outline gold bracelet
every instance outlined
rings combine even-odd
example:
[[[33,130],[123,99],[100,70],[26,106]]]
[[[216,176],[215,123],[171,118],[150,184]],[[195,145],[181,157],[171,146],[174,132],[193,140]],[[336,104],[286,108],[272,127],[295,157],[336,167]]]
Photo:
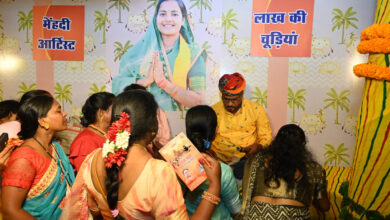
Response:
[[[220,198],[206,191],[205,190],[202,196],[202,198],[206,199],[207,200],[216,205],[218,205],[220,202]]]
[[[218,205],[219,203],[215,201],[214,201],[207,196],[206,195],[202,195],[202,198],[206,200],[215,205]]]
[[[209,191],[204,191],[204,194],[209,196],[216,200],[218,202],[220,202],[220,197],[214,195],[214,194],[207,192]]]

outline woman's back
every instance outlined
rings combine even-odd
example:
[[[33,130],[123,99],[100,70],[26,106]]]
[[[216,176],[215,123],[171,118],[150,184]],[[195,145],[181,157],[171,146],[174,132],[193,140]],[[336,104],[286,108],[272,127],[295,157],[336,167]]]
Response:
[[[252,197],[259,196],[264,196],[277,199],[288,199],[295,200],[309,207],[312,201],[313,195],[316,199],[318,197],[315,193],[326,191],[326,177],[323,169],[317,162],[311,161],[306,162],[307,176],[307,182],[302,180],[302,174],[298,171],[297,177],[293,186],[293,188],[289,189],[285,180],[279,179],[279,185],[274,181],[270,181],[268,185],[264,183],[266,169],[267,169],[266,165],[265,155],[257,155],[262,158],[259,161],[259,165],[257,169],[256,174]]]
[[[124,179],[119,186],[117,207],[122,217],[129,219],[157,219],[167,217],[174,219],[187,219],[184,202],[180,186],[178,182],[174,171],[169,164],[163,161],[151,158],[137,151],[143,149],[137,149],[133,146],[130,151],[120,176]],[[88,201],[88,206],[82,207],[82,203],[74,203],[70,201],[73,205],[71,209],[67,208],[62,217],[64,219],[70,219],[79,216],[89,215],[88,210],[89,208],[93,214],[94,210],[99,210],[103,217],[112,218],[112,215],[107,203],[104,184],[105,174],[105,169],[103,160],[101,156],[101,149],[97,149],[87,157],[80,169],[79,175],[77,177],[69,199],[74,201],[77,200]],[[83,187],[84,185],[91,194],[94,199],[88,199],[87,196],[77,192],[77,188]],[[81,204],[75,208],[74,204]]]

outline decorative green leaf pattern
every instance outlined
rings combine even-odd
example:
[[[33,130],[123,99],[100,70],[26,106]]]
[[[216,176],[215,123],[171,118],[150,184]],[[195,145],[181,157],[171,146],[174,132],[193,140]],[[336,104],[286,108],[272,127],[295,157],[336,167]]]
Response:
[[[95,17],[95,21],[94,19],[95,25],[94,31],[97,32],[99,30],[103,30],[103,42],[102,40],[101,44],[105,44],[106,42],[106,28],[109,22],[107,9],[103,15],[103,13],[99,11],[95,11],[94,15]]]
[[[26,30],[26,39],[25,43],[30,43],[29,36],[29,31],[32,27],[32,10],[31,10],[26,14],[22,11],[18,11],[18,15],[17,13],[18,20],[17,21],[19,25],[18,28],[19,33],[22,30]]]
[[[341,27],[342,31],[342,33],[341,44],[345,44],[345,33],[347,29],[351,26],[357,29],[358,27],[352,22],[355,21],[359,21],[356,17],[352,17],[358,13],[355,10],[354,12],[352,7],[349,7],[345,12],[344,14],[343,11],[337,8],[333,9],[332,16],[333,14],[332,23],[333,25],[331,30],[334,32],[336,28],[338,31]]]
[[[4,22],[4,20],[2,20],[2,14],[0,14],[0,30],[4,30],[4,27],[2,25]]]
[[[324,155],[326,159],[326,160],[324,163],[325,166],[329,164],[330,165],[338,166],[343,161],[347,164],[349,165],[349,161],[344,158],[351,156],[349,154],[345,153],[348,149],[347,147],[344,147],[344,143],[341,143],[336,149],[333,145],[329,144],[324,144],[326,145],[325,148],[326,151]]]
[[[55,98],[59,101],[61,102],[63,110],[64,108],[65,110],[65,106],[64,105],[66,102],[72,104],[72,102],[71,98],[72,94],[71,89],[72,89],[72,85],[68,84],[63,87],[57,82],[55,86]]]
[[[336,110],[336,115],[335,124],[340,124],[338,119],[339,115],[339,108],[340,110],[344,110],[344,109],[348,112],[349,112],[349,108],[348,105],[350,101],[348,97],[350,95],[350,91],[349,90],[345,90],[343,91],[339,94],[337,94],[337,92],[333,87],[332,89],[331,87],[330,92],[326,93],[327,94],[329,98],[324,99],[323,101],[329,103],[323,108],[326,109],[330,107],[331,107]]]
[[[233,9],[229,9],[226,14],[224,13],[222,13],[222,26],[224,30],[224,37],[223,44],[226,44],[227,42],[226,36],[227,30],[228,30],[232,27],[237,30],[238,29],[236,25],[234,24],[238,22],[239,21],[235,18],[237,14],[238,13],[235,13]]]
[[[121,60],[122,57],[127,51],[129,49],[133,46],[130,42],[131,41],[127,41],[123,46],[120,42],[116,41],[115,43],[114,41],[114,45],[115,47],[114,52],[115,56],[114,61]]]
[[[211,5],[210,5],[212,1],[213,0],[190,0],[191,2],[195,2],[191,5],[190,9],[194,7],[197,7],[200,11],[200,18],[199,22],[202,23],[203,23],[203,9],[208,9],[210,11],[212,10]]]
[[[263,94],[259,87],[256,87],[254,92],[253,90],[251,94],[253,95],[250,99],[266,108],[267,106],[267,90],[264,90]]]
[[[29,91],[36,89],[36,85],[37,84],[33,83],[29,85],[28,86],[25,82],[21,82],[21,83],[18,87],[20,90],[16,93],[19,94],[20,94],[19,99],[20,99],[23,94]]]
[[[294,91],[290,88],[288,88],[288,105],[293,111],[292,120],[290,120],[294,123],[296,123],[295,118],[295,108],[300,108],[303,110],[305,110],[305,103],[306,99],[305,97],[306,93],[306,89],[302,89],[298,90],[295,94]]]
[[[90,96],[95,93],[101,92],[105,92],[107,88],[106,85],[103,85],[100,89],[94,82],[92,86],[90,89],[91,92],[92,90],[92,92],[88,94]]]
[[[129,7],[130,0],[109,0],[109,3],[111,3],[110,7],[109,5],[109,9],[110,9],[114,7],[118,10],[118,23],[122,23],[121,18],[121,11],[122,9],[126,9],[128,11],[130,10]]]

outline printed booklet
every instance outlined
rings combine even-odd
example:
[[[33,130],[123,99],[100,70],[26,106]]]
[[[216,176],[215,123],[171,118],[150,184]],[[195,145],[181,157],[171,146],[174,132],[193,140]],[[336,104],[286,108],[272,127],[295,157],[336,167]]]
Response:
[[[180,133],[163,147],[159,151],[162,156],[166,161],[172,165],[180,179],[185,183],[188,188],[192,191],[205,181],[207,178],[205,171],[203,167],[199,162],[202,157],[201,153],[198,150],[187,137],[184,133]]]

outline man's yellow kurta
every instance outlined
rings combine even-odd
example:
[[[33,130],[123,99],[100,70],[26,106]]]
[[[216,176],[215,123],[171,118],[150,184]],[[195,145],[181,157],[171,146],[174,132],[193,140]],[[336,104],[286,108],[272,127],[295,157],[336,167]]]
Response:
[[[264,147],[269,145],[272,141],[271,130],[269,120],[263,107],[258,104],[246,99],[243,99],[241,108],[234,114],[233,114],[225,110],[222,100],[219,102],[212,106],[217,115],[218,121],[216,136],[215,140],[212,143],[211,149],[215,152],[218,158],[224,162],[229,164],[229,163],[237,161],[245,155],[245,153],[239,152],[236,147],[244,148],[255,143],[260,144]]]

